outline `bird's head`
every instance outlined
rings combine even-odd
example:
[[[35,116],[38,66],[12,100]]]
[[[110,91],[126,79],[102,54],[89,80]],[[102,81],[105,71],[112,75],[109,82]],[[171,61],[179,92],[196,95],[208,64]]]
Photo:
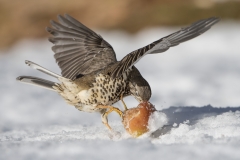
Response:
[[[139,71],[134,67],[131,74],[130,79],[129,87],[130,89],[130,93],[134,96],[136,100],[138,100],[139,103],[144,102],[148,102],[151,97],[151,88],[147,81],[143,78]]]
[[[151,97],[151,89],[149,85],[142,86],[135,83],[130,84],[131,88],[130,86],[130,91],[131,93],[139,103],[144,102],[148,102]],[[144,78],[143,80],[145,80]]]

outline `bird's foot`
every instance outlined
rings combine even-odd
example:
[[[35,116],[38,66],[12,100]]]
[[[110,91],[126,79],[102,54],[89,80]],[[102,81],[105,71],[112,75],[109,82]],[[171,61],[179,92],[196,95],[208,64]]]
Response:
[[[108,114],[109,114],[114,111],[118,113],[121,118],[123,118],[123,112],[117,108],[112,106],[106,106],[100,105],[96,107],[103,109],[108,109],[108,111],[107,111],[104,113],[103,113],[101,117],[102,119],[103,124],[110,130],[112,130],[112,129],[108,123],[108,117],[107,119]]]

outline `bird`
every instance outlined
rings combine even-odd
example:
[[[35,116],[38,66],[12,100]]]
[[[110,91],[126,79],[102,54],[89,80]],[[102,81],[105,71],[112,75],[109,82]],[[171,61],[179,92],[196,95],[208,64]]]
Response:
[[[60,82],[55,82],[36,77],[28,76],[20,76],[16,79],[21,82],[38,86],[57,92],[68,104],[75,106],[78,110],[86,112],[100,112],[102,122],[107,128],[111,130],[107,116],[114,111],[122,118],[124,113],[128,108],[123,99],[124,97],[132,95],[139,103],[149,101],[152,94],[150,85],[143,77],[140,72],[135,66],[138,61],[146,55],[151,54],[163,53],[171,47],[177,46],[179,44],[192,39],[200,35],[208,30],[221,19],[217,17],[213,17],[197,21],[189,26],[181,29],[169,35],[159,39],[147,45],[128,54],[118,62],[113,47],[98,34],[68,14],[58,15],[58,22],[52,20],[50,21],[51,27],[46,27],[46,31],[52,35],[49,39],[50,42],[54,44],[52,48],[56,62],[61,70],[61,75],[53,72],[33,62],[26,60],[25,63],[32,68],[56,78]],[[124,107],[124,111],[112,105],[121,100]]]

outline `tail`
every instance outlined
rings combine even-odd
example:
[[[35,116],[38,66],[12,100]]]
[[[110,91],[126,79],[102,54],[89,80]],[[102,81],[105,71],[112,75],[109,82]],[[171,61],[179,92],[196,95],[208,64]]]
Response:
[[[19,76],[18,78],[17,76],[17,81],[19,81],[23,83],[27,83],[28,84],[37,86],[47,89],[54,91],[57,91],[52,87],[58,85],[56,84],[58,83],[54,82],[43,79],[37,77],[27,76]]]
[[[29,84],[37,86],[54,91],[57,91],[53,88],[55,87],[60,85],[59,84],[55,82],[50,81],[36,77],[28,76],[19,76],[18,78],[17,76],[17,81],[21,81],[20,82]],[[32,68],[49,75],[58,79],[62,79],[62,78],[66,79],[65,78],[51,71],[50,71],[43,67],[37,64],[30,61],[27,61],[26,59],[25,63]]]
[[[56,78],[58,78],[56,79],[63,77],[53,72],[48,70],[41,66],[33,62],[26,60],[25,63],[32,68],[44,73]]]

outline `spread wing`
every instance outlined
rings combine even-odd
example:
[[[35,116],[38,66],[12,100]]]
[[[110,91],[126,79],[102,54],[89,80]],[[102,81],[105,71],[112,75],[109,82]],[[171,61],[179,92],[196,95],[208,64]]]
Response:
[[[91,30],[75,19],[70,16],[66,14],[63,16],[59,15],[58,18],[59,23],[54,21],[51,21],[52,28],[48,27],[45,29],[54,36],[49,38],[49,41],[56,45],[51,48],[55,52],[54,56],[58,65],[61,69],[62,73],[62,76],[73,80],[80,76],[90,73],[103,68],[117,61],[115,53],[111,45],[105,41],[102,37]]]
[[[169,35],[154,42],[144,47],[134,51],[125,56],[120,62],[111,72],[111,76],[114,78],[120,76],[126,71],[130,68],[139,60],[145,55],[165,52],[167,50],[171,47],[175,46],[183,42],[187,41],[196,37],[200,35],[209,29],[216,23],[221,19],[214,17],[213,17],[211,18],[210,18],[198,21],[189,26]]]

